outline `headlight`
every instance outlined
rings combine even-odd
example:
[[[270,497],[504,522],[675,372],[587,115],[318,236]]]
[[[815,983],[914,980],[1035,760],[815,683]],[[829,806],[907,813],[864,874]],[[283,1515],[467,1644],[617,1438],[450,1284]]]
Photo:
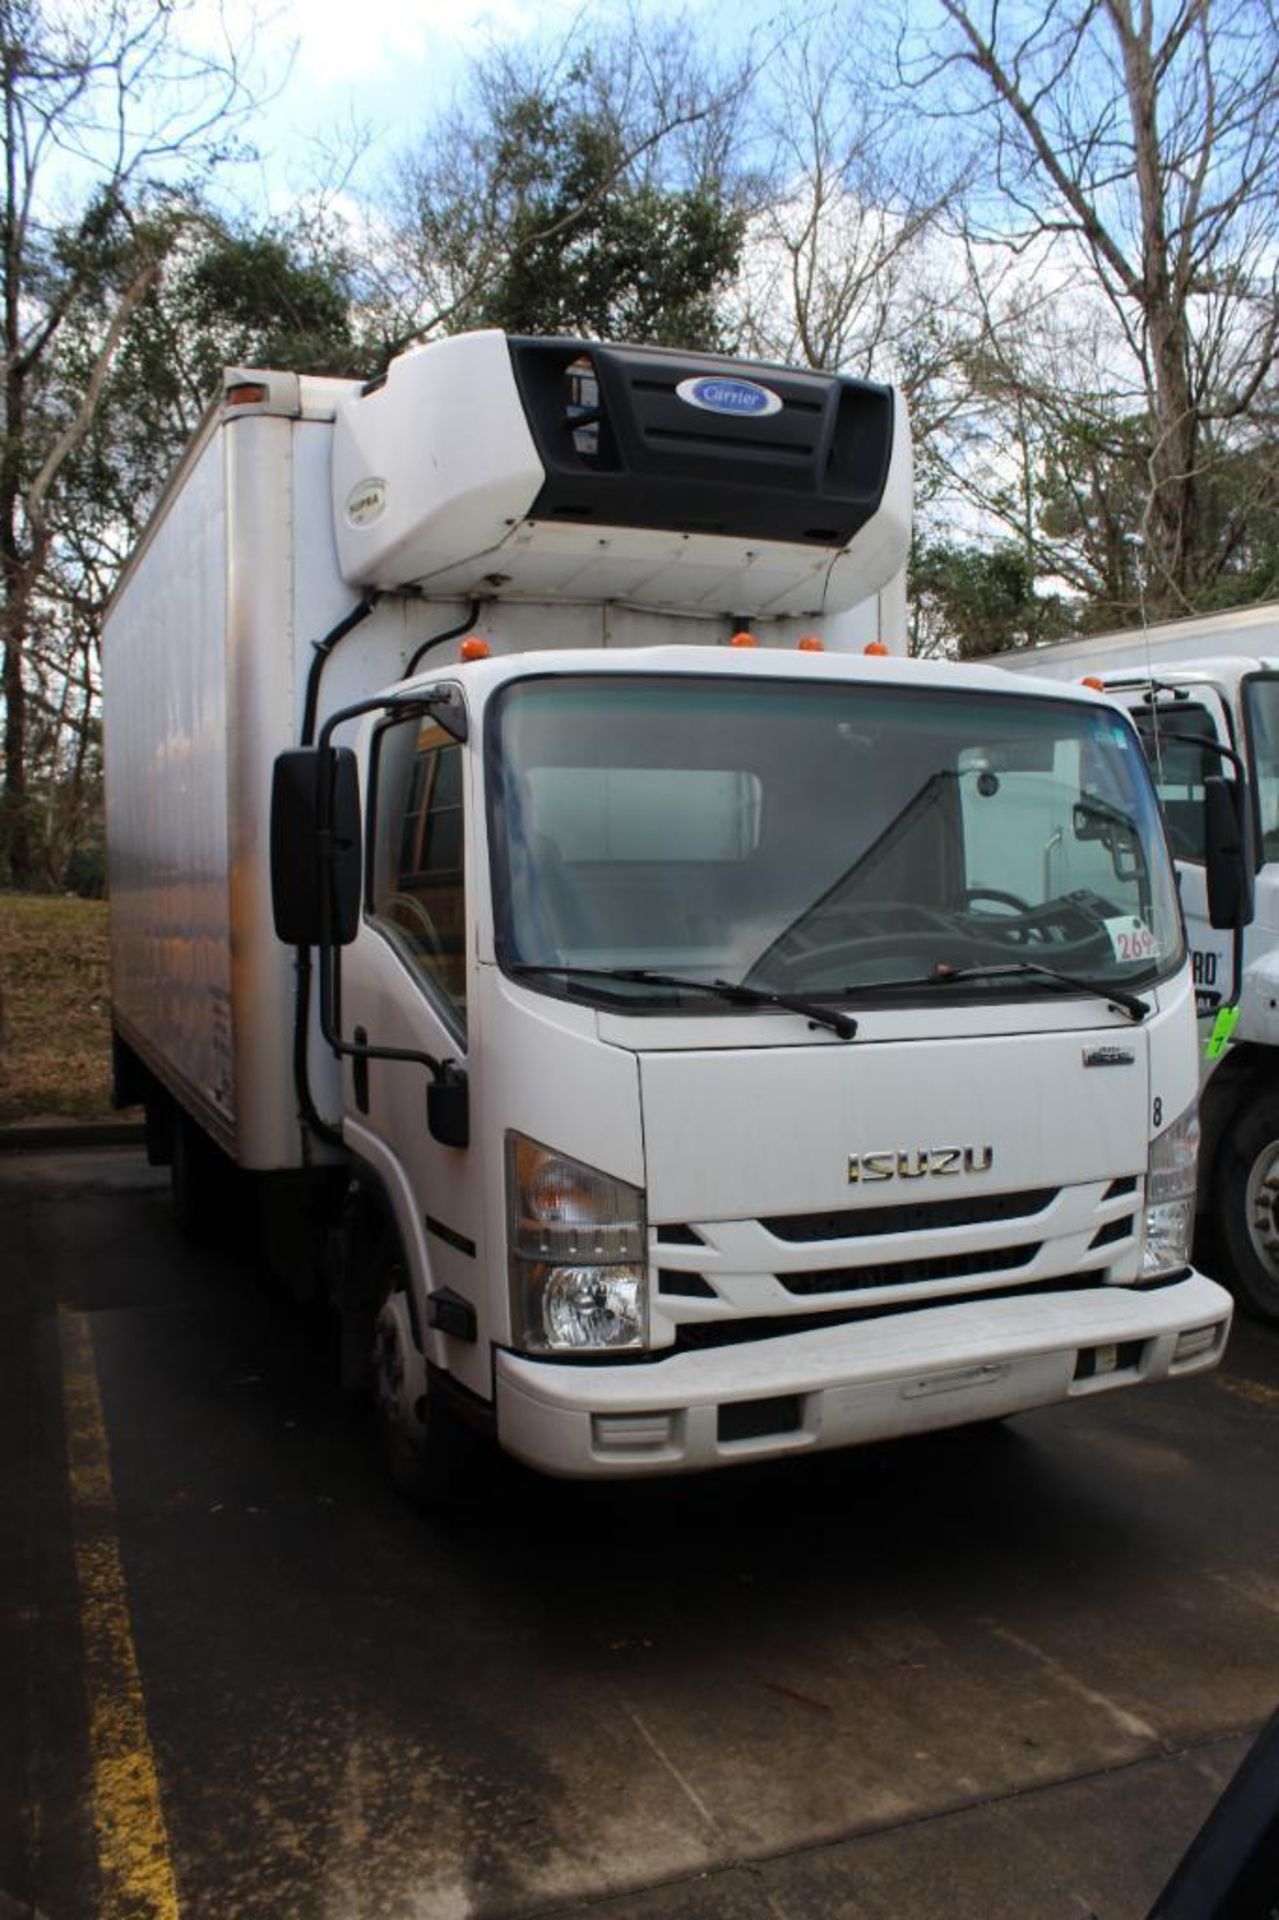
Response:
[[[523,1350],[561,1352],[642,1348],[648,1341],[648,1293],[645,1208],[642,1190],[512,1133],[507,1138],[507,1194],[513,1338]]]
[[[1200,1130],[1196,1105],[1192,1105],[1151,1143],[1147,1170],[1142,1279],[1157,1278],[1189,1265],[1195,1219],[1195,1197]]]

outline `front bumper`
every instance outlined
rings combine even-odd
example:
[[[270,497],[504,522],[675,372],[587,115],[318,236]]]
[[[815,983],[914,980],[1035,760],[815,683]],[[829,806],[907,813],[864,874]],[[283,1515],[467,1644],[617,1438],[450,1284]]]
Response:
[[[504,1449],[545,1473],[576,1478],[625,1477],[706,1469],[763,1457],[827,1449],[997,1418],[1097,1392],[1211,1370],[1222,1357],[1232,1315],[1232,1297],[1208,1278],[1190,1271],[1184,1279],[1148,1292],[1112,1287],[945,1305],[627,1365],[561,1364],[500,1352],[496,1371],[497,1430]],[[1177,1358],[1179,1336],[1211,1327],[1215,1335],[1205,1349]]]

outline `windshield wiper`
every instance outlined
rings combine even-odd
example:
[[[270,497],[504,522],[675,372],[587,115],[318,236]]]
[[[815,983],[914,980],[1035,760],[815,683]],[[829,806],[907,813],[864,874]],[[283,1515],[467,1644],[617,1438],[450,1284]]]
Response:
[[[1011,963],[975,964],[953,967],[942,961],[935,967],[933,977],[939,981],[1030,975],[1043,978],[1067,988],[1090,993],[1106,1001],[1114,1010],[1124,1012],[1135,1022],[1144,1022],[1150,1010],[1140,997],[1125,990],[1060,971],[1037,962],[1019,961]]]
[[[746,1006],[774,1006],[803,1015],[812,1026],[828,1028],[842,1039],[851,1040],[857,1035],[858,1023],[854,1018],[806,998],[721,980],[708,980],[642,968],[585,967],[552,963],[516,963],[510,970],[516,974],[555,974],[569,979],[592,978],[705,992],[730,1004]]]
[[[869,982],[862,987],[845,987],[844,992],[872,994],[884,990],[899,990],[949,984],[968,980],[1007,977],[1026,977],[1039,978],[1076,991],[1086,992],[1104,1000],[1116,1011],[1125,1013],[1135,1022],[1144,1021],[1150,1010],[1138,996],[1123,989],[1100,983],[1034,962],[1024,962],[954,965],[940,960],[930,974],[915,977]]]

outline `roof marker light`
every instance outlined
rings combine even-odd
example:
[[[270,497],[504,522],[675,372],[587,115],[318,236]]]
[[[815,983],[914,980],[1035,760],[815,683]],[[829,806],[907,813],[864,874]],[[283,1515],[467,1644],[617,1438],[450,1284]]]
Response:
[[[459,651],[460,662],[466,663],[489,658],[491,654],[491,648],[488,642],[478,635],[470,635],[462,641]]]
[[[818,635],[808,634],[799,638],[797,642],[797,650],[808,652],[825,652],[825,643]]]
[[[728,643],[732,648],[756,648],[759,644],[757,637],[748,631],[739,631],[732,636]]]
[[[265,383],[239,383],[226,388],[224,395],[224,403],[229,406],[242,406],[262,404],[269,400],[269,389]]]
[[[1086,676],[1081,679],[1080,684],[1091,689],[1098,691],[1106,691],[1106,683],[1101,679],[1095,676]]]
[[[864,645],[863,654],[872,656],[888,656],[890,650],[886,644],[881,641],[877,640]]]

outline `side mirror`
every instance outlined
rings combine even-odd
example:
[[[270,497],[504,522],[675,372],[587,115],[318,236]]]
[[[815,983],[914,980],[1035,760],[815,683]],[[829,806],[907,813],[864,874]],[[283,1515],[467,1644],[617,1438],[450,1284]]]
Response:
[[[469,1145],[469,1093],[467,1075],[452,1062],[445,1062],[438,1075],[427,1086],[427,1122],[430,1136],[445,1146],[464,1148]]]
[[[356,759],[350,748],[305,748],[279,754],[274,764],[270,832],[272,898],[275,929],[279,940],[293,946],[346,945],[354,939],[359,925],[362,877],[362,827]]]
[[[1217,930],[1239,929],[1252,921],[1254,907],[1254,876],[1247,829],[1242,810],[1246,803],[1242,785],[1219,774],[1204,777],[1206,882],[1210,925]]]

